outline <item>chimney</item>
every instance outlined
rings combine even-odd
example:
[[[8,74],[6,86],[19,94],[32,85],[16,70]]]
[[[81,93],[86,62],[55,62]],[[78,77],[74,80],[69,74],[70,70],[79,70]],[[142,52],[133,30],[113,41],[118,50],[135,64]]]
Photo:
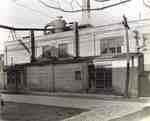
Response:
[[[82,0],[82,11],[83,9],[82,14],[82,24],[90,24],[90,0]]]

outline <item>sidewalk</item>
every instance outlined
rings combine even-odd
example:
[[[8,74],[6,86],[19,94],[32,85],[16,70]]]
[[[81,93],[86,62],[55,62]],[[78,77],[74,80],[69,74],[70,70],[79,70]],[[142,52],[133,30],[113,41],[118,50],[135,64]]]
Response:
[[[110,94],[106,94],[94,93],[74,93],[68,92],[70,93],[66,92],[46,92],[32,91],[28,91],[26,92],[20,92],[16,95],[20,94],[21,95],[28,95],[41,96],[45,96],[60,97],[65,97],[76,98],[91,99],[95,99],[108,100],[112,100],[125,101],[138,102],[142,102],[144,103],[148,101],[150,99],[146,98],[125,98],[122,96]],[[13,95],[17,94],[14,92],[14,93],[3,90],[1,90],[1,93],[8,94],[15,94]]]
[[[115,99],[115,97],[105,100],[105,96],[106,97],[108,98],[109,96],[104,95],[104,97],[103,99],[103,95],[99,95],[100,99],[96,97],[96,98],[93,97],[89,95],[85,95],[85,96],[81,94],[81,95],[76,96],[68,95],[63,95],[59,96],[58,94],[45,96],[37,95],[33,95],[13,94],[4,94],[3,96],[5,101],[11,102],[24,103],[39,104],[46,105],[50,105],[64,107],[80,108],[85,109],[93,109],[101,107],[101,104],[108,105],[127,105],[132,105],[134,106],[135,104],[140,106],[144,104],[139,101],[129,100],[127,99],[123,100],[123,98],[117,100],[117,96]]]

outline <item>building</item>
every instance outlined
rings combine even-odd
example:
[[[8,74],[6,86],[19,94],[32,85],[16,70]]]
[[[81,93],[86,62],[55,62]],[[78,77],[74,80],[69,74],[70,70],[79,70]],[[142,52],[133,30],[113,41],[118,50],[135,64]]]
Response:
[[[63,31],[66,29],[62,29],[56,32],[47,34],[40,36],[35,37],[35,43],[36,63],[30,63],[31,60],[30,55],[24,47],[24,46],[17,41],[9,41],[5,42],[5,65],[10,66],[8,71],[7,84],[8,89],[15,88],[23,90],[38,91],[56,91],[79,92],[88,92],[110,90],[110,91],[118,94],[123,95],[125,90],[126,76],[126,42],[124,29],[123,25],[119,24],[113,24],[111,25],[96,27],[89,26],[79,27],[79,33],[78,50],[77,48],[76,41],[75,32],[71,30]],[[150,20],[146,19],[147,20],[134,21],[128,22],[131,27],[129,31],[130,70],[129,93],[132,96],[145,96],[149,95],[149,79],[150,63],[148,59],[150,55],[150,48],[149,43],[150,35],[149,31],[150,27],[148,23]],[[21,41],[29,48],[31,48],[30,38],[25,38]],[[140,33],[135,35],[135,29],[131,29],[134,28]],[[11,76],[8,75],[15,75],[13,80]],[[79,54],[76,58],[77,53],[77,50]]]

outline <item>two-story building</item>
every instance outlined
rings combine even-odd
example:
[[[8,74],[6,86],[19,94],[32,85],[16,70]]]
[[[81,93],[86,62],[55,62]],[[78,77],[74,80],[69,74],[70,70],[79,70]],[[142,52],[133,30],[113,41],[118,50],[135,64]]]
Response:
[[[76,50],[76,41],[75,33],[72,29],[65,31],[65,29],[55,28],[53,29],[60,29],[57,31],[49,32],[41,36],[35,36],[35,44],[36,62],[30,64],[31,56],[21,43],[17,41],[9,41],[5,42],[5,65],[12,68],[7,69],[7,89],[12,89],[16,88],[20,90],[37,91],[57,92],[61,91],[70,92],[111,92],[117,94],[123,95],[125,91],[126,79],[127,56],[126,55],[126,42],[124,26],[121,24],[113,24],[109,25],[96,27],[88,26],[83,27],[79,27],[79,33],[78,50]],[[150,40],[150,34],[149,32],[150,28],[149,24],[150,20],[146,19],[144,20],[130,21],[129,24],[132,27],[129,31],[129,46],[130,68],[129,95],[134,96],[141,96],[149,94],[149,80],[150,60],[149,62],[150,50],[149,42]],[[22,41],[31,51],[31,46],[30,37],[28,38],[23,38]],[[135,28],[139,33],[137,39],[135,37]],[[80,56],[76,57],[76,52],[78,51],[79,55]],[[65,25],[61,26],[65,28]]]

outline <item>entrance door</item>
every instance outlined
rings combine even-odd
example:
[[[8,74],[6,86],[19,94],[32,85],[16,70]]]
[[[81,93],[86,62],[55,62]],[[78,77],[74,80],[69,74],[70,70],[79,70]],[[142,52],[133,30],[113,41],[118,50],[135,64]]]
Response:
[[[23,70],[16,70],[16,68],[10,67],[7,73],[7,88],[12,89],[17,89],[15,90],[22,89],[23,89],[23,80],[24,82],[23,75]]]
[[[111,68],[97,67],[96,68],[96,88],[110,89],[112,86],[112,69]]]

